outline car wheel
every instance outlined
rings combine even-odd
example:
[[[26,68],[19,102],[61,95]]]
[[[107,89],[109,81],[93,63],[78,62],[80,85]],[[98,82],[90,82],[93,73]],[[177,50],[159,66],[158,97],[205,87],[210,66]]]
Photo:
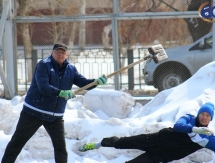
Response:
[[[160,91],[174,87],[178,85],[179,85],[185,81],[190,77],[189,73],[187,73],[187,71],[183,69],[176,67],[172,68],[170,68],[166,69],[159,73],[157,75],[155,82],[156,86],[158,89]]]

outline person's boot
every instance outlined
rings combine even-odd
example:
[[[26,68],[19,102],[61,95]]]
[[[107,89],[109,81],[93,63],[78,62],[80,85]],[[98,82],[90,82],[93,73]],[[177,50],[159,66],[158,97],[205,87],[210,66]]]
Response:
[[[115,136],[114,137],[106,138],[105,138],[101,141],[101,145],[104,147],[114,147],[115,146],[115,142],[119,140],[119,138]]]

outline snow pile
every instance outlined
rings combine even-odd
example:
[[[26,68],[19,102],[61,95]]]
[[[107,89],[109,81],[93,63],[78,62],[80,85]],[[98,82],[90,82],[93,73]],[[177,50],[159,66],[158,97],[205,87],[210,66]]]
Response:
[[[77,150],[78,146],[88,142],[96,142],[100,141],[105,137],[116,136],[120,137],[148,133],[156,132],[165,127],[172,127],[176,120],[181,116],[188,113],[196,114],[202,104],[209,101],[215,104],[215,61],[201,68],[197,73],[184,83],[174,88],[167,90],[161,92],[153,98],[150,102],[143,106],[139,103],[134,103],[130,95],[117,91],[109,91],[96,89],[88,92],[85,96],[78,96],[74,99],[68,101],[64,117],[65,123],[65,133],[68,155],[68,163],[116,163],[128,161],[144,152],[137,150],[122,150],[111,148],[106,148],[102,147],[99,149],[86,152],[80,152]],[[27,143],[17,159],[16,163],[54,163],[54,153],[52,144],[50,138],[44,128],[40,127],[33,137]],[[22,110],[23,100],[25,96],[21,97],[17,96],[11,102],[0,98],[0,160],[2,157],[6,146],[9,141],[17,123],[20,111]],[[180,160],[173,161],[172,163],[184,163],[201,162],[214,163],[214,152],[206,149],[202,149]],[[215,130],[215,119],[208,125],[211,129]]]
[[[107,90],[97,89],[96,89],[89,91],[84,97],[84,99],[83,100],[85,107],[93,112],[100,110],[101,110],[106,113],[109,117],[124,118],[126,118],[128,114],[130,114],[135,103],[135,102],[131,95],[127,93],[119,91]]]

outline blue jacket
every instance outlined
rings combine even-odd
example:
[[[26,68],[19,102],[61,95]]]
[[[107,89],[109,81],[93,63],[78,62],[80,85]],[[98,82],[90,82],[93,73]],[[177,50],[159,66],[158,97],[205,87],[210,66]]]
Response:
[[[87,79],[78,72],[75,66],[71,65],[66,59],[61,69],[58,64],[51,55],[38,63],[35,69],[31,85],[29,89],[25,98],[24,107],[23,105],[23,110],[41,119],[48,121],[53,121],[57,118],[63,117],[65,111],[65,107],[67,102],[64,98],[58,97],[60,90],[71,90],[74,83],[77,87],[82,87],[94,81],[94,79]],[[89,89],[95,88],[97,86],[94,86]]]
[[[188,114],[178,119],[173,128],[175,132],[187,133],[189,136],[191,141],[198,144],[203,147],[207,148],[215,152],[215,137],[213,133],[211,136],[209,136],[201,134],[197,134],[192,132],[192,129],[195,125],[196,127],[196,117],[192,115]]]

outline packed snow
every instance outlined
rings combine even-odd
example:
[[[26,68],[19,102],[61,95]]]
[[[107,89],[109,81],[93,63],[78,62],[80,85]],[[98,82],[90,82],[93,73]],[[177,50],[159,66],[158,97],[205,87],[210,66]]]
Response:
[[[67,106],[64,117],[65,121],[65,133],[68,156],[68,163],[121,163],[130,160],[144,152],[145,151],[108,148],[102,147],[98,149],[85,152],[79,152],[78,147],[88,142],[99,142],[105,137],[116,136],[120,137],[136,135],[144,133],[152,133],[166,127],[172,127],[174,123],[178,118],[187,113],[196,115],[198,110],[202,104],[209,101],[215,104],[215,62],[211,62],[203,67],[192,77],[182,84],[174,88],[160,92],[149,102],[144,106],[140,103],[136,102],[132,96],[124,92],[112,90],[96,89],[89,91],[83,96],[78,96],[74,99],[69,100]],[[27,143],[24,147],[17,159],[15,163],[54,163],[54,153],[52,144],[50,138],[42,126]],[[5,149],[15,129],[23,103],[25,96],[17,96],[10,100],[0,99],[0,160],[2,157]],[[174,161],[171,163],[187,163],[196,162],[200,163],[204,162],[211,163],[215,162],[214,152],[206,149],[202,149],[180,160]],[[215,119],[208,126],[215,131]]]

